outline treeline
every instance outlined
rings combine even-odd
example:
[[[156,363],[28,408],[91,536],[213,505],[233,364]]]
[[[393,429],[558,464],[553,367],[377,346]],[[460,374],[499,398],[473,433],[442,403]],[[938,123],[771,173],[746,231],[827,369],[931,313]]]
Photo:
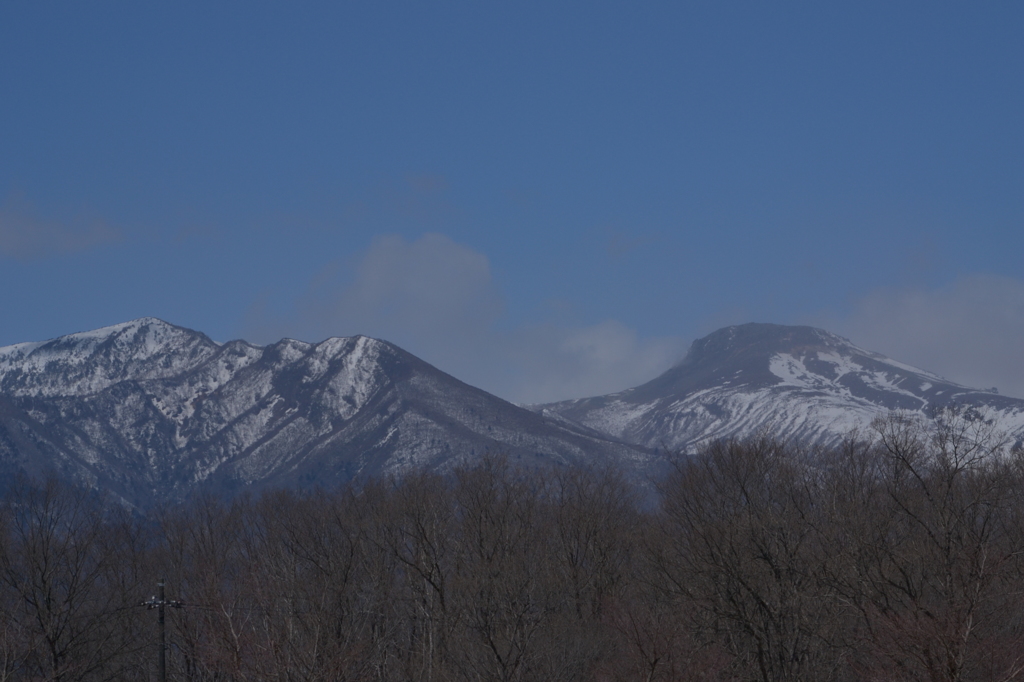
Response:
[[[185,606],[166,609],[169,680],[647,680],[838,680],[1004,681],[1021,678],[1024,670],[1024,464],[975,415],[949,412],[932,428],[899,414],[877,424],[877,433],[826,451],[800,449],[769,438],[712,443],[698,456],[679,459],[653,509],[612,470],[521,471],[497,456],[442,476],[423,472],[337,491],[300,494],[284,491],[226,502],[207,497],[141,517],[105,504],[94,495],[53,481],[13,483],[0,506],[0,680],[155,680],[157,614],[141,606],[166,576],[166,597]]]

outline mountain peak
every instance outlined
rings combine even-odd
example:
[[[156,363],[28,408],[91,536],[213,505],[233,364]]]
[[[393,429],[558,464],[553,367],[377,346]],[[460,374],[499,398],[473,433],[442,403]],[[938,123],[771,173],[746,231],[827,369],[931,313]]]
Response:
[[[681,362],[650,382],[625,392],[635,399],[641,396],[684,394],[725,385],[756,385],[765,386],[779,383],[780,378],[772,369],[772,360],[782,354],[802,356],[822,354],[831,355],[867,354],[842,337],[818,328],[807,326],[792,326],[764,323],[749,323],[722,328],[694,341]]]
[[[198,332],[176,326],[154,317],[144,317],[130,321],[86,331],[76,332],[45,341],[20,343],[0,348],[0,357],[17,354],[23,357],[38,349],[58,346],[80,345],[97,346],[113,338],[119,338],[125,340],[133,339],[140,333],[153,339],[165,338],[176,334],[195,335],[203,336]]]
[[[769,424],[781,436],[819,443],[835,442],[853,430],[866,430],[875,418],[894,410],[918,412],[925,416],[952,403],[997,411],[1006,429],[1012,433],[1024,433],[1024,402],[960,386],[928,372],[860,348],[841,336],[813,327],[754,323],[723,328],[695,341],[683,361],[646,384],[615,394],[544,406],[547,411],[584,426],[653,448],[659,445],[682,448],[714,438],[748,436]]]
[[[128,322],[63,336],[44,342],[23,343],[0,349],[0,390],[11,395],[76,395],[96,392],[125,379],[150,379],[169,375],[196,365],[211,356],[220,346],[202,334],[149,316]]]
[[[764,323],[747,323],[723,328],[694,341],[680,365],[689,365],[728,361],[752,356],[767,357],[779,352],[798,352],[809,350],[855,349],[849,340],[824,330],[808,326],[792,326]]]
[[[133,320],[103,327],[92,330],[74,333],[60,337],[67,339],[81,339],[106,338],[127,333],[131,334],[143,329],[166,330],[183,329],[157,318],[148,316]]]

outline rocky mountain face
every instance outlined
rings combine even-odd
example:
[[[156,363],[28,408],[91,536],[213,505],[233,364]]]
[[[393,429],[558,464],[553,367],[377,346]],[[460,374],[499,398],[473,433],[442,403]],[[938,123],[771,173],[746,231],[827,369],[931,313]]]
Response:
[[[35,474],[50,470],[109,491],[127,503],[143,506],[182,497],[199,487],[225,494],[268,486],[327,486],[419,466],[441,469],[487,452],[502,453],[531,467],[580,462],[617,462],[638,473],[656,465],[656,458],[644,448],[627,445],[587,429],[523,409],[463,383],[387,342],[364,337],[334,338],[315,344],[286,339],[265,348],[240,341],[217,344],[203,334],[147,318],[49,341],[0,348],[0,476],[20,470]]]
[[[867,432],[873,419],[892,410],[916,411],[927,417],[950,405],[974,409],[1019,443],[1024,437],[1024,401],[957,385],[933,374],[859,348],[844,338],[812,327],[748,324],[724,328],[694,342],[683,361],[652,381],[620,393],[533,407],[540,413],[638,445],[687,452],[712,439],[750,436],[767,427],[781,437],[812,443],[833,444],[854,430]]]

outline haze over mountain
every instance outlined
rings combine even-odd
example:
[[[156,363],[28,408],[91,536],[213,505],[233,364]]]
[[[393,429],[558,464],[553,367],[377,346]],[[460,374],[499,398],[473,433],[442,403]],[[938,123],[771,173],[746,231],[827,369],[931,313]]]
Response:
[[[951,405],[973,408],[1019,442],[1024,435],[1024,401],[958,385],[931,373],[857,347],[845,338],[811,327],[752,323],[726,327],[694,342],[683,361],[660,376],[640,386],[609,395],[536,406],[537,411],[639,445],[688,451],[711,439],[749,436],[767,428],[780,437],[821,444],[835,443],[855,429],[866,434],[873,419],[894,410],[917,412],[925,416]]]
[[[530,465],[612,461],[646,469],[652,457],[643,449],[615,442],[587,430],[553,421],[462,383],[391,344],[366,337],[334,338],[315,344],[287,339],[261,348],[239,340],[218,345],[203,334],[150,318],[38,343],[24,343],[0,349],[0,466],[9,472],[18,469],[36,473],[49,469],[108,490],[130,503],[142,505],[181,497],[198,487],[229,493],[248,487],[332,485],[418,466],[441,468],[491,451]]]

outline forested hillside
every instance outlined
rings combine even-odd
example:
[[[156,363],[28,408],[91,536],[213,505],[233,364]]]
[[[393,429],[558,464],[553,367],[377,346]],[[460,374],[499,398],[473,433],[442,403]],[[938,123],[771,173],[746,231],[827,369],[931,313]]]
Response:
[[[673,473],[660,482],[661,499],[651,508],[612,470],[565,469],[555,474],[518,469],[494,456],[444,476],[424,472],[326,492],[281,491],[224,502],[208,496],[138,516],[57,480],[13,482],[0,511],[0,680],[155,680],[158,615],[141,605],[166,577],[166,597],[184,606],[166,609],[169,680],[1012,680],[1024,669],[1024,460],[1007,449],[987,424],[952,411],[927,430],[917,419],[898,414],[876,423],[874,437],[825,450],[802,450],[766,437],[713,443],[697,457],[678,460]]]

